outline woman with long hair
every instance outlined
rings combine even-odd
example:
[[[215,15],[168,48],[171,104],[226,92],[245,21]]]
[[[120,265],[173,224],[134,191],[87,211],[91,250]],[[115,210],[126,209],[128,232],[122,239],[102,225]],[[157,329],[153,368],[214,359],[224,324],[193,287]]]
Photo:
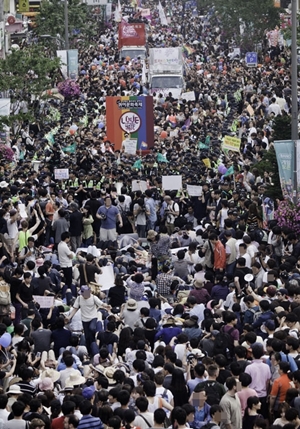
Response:
[[[125,327],[121,330],[118,345],[118,356],[121,356],[125,355],[126,348],[127,348],[129,344],[132,339],[133,331],[130,327]]]
[[[173,372],[171,381],[170,390],[174,397],[174,406],[181,406],[187,403],[188,403],[190,395],[189,389],[187,385],[185,380],[183,371],[180,369],[175,368]]]

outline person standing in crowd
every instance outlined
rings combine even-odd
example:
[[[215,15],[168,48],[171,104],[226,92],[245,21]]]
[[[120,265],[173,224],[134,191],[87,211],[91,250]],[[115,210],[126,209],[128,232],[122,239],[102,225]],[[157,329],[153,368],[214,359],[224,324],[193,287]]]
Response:
[[[113,206],[111,198],[110,196],[105,197],[105,202],[104,206],[100,206],[97,212],[96,218],[101,219],[100,236],[100,241],[106,242],[107,241],[116,241],[117,235],[116,229],[117,227],[117,221],[119,221],[119,227],[123,227],[122,219],[121,215],[117,207]]]

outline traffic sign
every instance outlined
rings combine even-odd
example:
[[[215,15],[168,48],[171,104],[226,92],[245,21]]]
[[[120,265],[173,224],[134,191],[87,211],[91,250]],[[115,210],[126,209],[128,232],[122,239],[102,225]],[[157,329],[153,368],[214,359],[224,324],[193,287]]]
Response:
[[[256,67],[258,63],[257,53],[255,52],[250,52],[246,53],[246,59],[245,57],[246,65],[249,67]]]
[[[86,4],[89,6],[90,6],[107,5],[108,1],[109,0],[86,0]]]

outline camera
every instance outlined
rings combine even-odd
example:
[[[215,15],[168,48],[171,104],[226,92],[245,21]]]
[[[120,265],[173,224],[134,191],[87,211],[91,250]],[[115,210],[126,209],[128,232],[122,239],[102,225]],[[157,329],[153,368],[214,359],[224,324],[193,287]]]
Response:
[[[99,216],[101,220],[106,220],[107,217],[106,214],[102,213],[100,213]]]

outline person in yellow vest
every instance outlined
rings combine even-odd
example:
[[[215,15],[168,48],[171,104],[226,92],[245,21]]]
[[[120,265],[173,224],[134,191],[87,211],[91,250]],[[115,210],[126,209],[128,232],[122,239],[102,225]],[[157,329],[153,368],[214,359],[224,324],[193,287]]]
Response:
[[[36,221],[36,222],[34,226],[30,228],[28,222],[24,219],[21,223],[21,231],[19,231],[18,238],[18,244],[19,250],[22,250],[28,243],[28,238],[33,236],[36,240],[41,233],[42,229],[37,235],[33,235],[33,234],[37,229],[39,226],[41,222],[41,220],[38,216],[37,212],[34,208],[33,213],[34,217],[35,215]]]

